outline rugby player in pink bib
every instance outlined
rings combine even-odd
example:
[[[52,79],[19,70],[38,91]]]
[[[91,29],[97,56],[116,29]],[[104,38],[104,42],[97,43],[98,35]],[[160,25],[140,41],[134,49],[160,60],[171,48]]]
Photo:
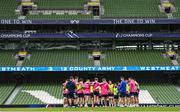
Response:
[[[139,83],[134,79],[136,87],[135,91],[136,89],[134,98],[135,100],[135,105],[136,107],[139,106],[139,91],[140,93]]]
[[[94,101],[94,105],[97,106],[99,105],[99,91],[100,85],[98,81],[98,78],[94,78],[93,87]]]
[[[108,96],[109,86],[105,78],[103,78],[102,81],[102,83],[100,83],[101,90],[102,104],[102,105],[106,107],[107,106]]]
[[[63,102],[63,106],[66,107],[68,106],[68,97],[67,99],[68,95],[68,91],[66,87],[67,79],[63,84],[63,98],[64,96]]]
[[[136,89],[136,84],[134,80],[132,80],[134,79],[130,77],[129,80],[130,92],[130,96],[131,96],[130,100],[131,104],[130,102],[131,105],[129,106],[134,106],[135,102],[134,95],[135,97]]]
[[[91,84],[89,79],[88,78],[84,84],[84,102],[85,100],[84,104],[85,102],[85,107],[88,107],[88,102],[90,94],[91,94],[90,89]]]

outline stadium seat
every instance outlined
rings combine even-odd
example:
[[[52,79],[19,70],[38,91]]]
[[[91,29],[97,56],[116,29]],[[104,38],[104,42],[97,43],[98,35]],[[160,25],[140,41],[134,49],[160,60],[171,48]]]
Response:
[[[117,50],[113,51],[114,50],[104,51],[105,57],[105,59],[102,59],[101,62],[101,66],[165,66],[172,65],[171,60],[168,58],[164,58],[162,55],[162,51],[131,51],[133,50],[127,51],[121,51]],[[68,66],[93,66],[93,61],[87,58],[90,53],[86,51],[76,51],[62,50],[58,51],[54,50],[56,51],[33,51],[32,53],[32,57],[28,60],[25,61],[24,66]]]
[[[158,5],[160,4],[160,0],[103,0],[102,2],[102,6],[104,6],[104,15],[101,16],[101,18],[167,18],[167,16],[166,14],[159,11]],[[38,9],[45,10],[49,10],[53,9],[54,10],[65,9],[69,10],[70,9],[75,9],[73,10],[80,9],[84,10],[84,4],[88,3],[87,2],[86,0],[39,0],[37,1],[36,1],[38,8]],[[15,8],[16,10],[18,6],[18,2],[15,0],[1,0],[0,3],[0,19],[17,19],[17,15],[15,15]],[[55,19],[59,18],[66,19],[92,19],[92,15],[78,15],[73,16],[73,13],[72,15],[52,16],[53,15],[48,16],[36,15],[29,15],[28,14],[27,19]],[[176,12],[172,14],[175,18],[179,18],[180,16],[180,10],[179,12],[180,2],[177,0],[173,1],[171,1],[174,6],[176,7]]]
[[[38,0],[37,3],[39,9],[83,9],[83,7],[86,2],[86,0]]]
[[[17,16],[15,14],[15,10],[17,7],[18,2],[15,0],[0,0],[0,19],[17,19]]]
[[[160,3],[160,1],[156,0],[103,0],[103,4],[105,9],[105,15],[102,16],[105,18],[167,18],[167,16],[159,11],[158,6]]]
[[[15,83],[1,83],[0,86],[0,91],[1,89],[0,96],[0,104],[3,104],[5,101],[9,96],[15,87]]]
[[[93,66],[93,62],[89,59],[88,58],[88,53],[89,55],[88,51],[69,50],[51,50],[47,51],[47,50],[45,51],[33,51],[30,60],[26,60],[26,63],[25,61],[24,66]]]
[[[0,66],[15,66],[16,64],[16,60],[13,56],[13,52],[11,51],[0,51]]]
[[[174,14],[173,12],[173,17],[176,18],[180,18],[180,1],[178,0],[174,0],[176,1],[171,1],[176,8],[176,12]]]
[[[34,20],[32,19],[39,19],[44,20],[51,19],[55,20],[68,19],[91,19],[94,17],[91,15],[84,15],[80,14],[76,15],[66,15],[68,14],[64,15],[54,15],[56,14],[46,15],[39,14],[37,15],[28,15],[27,14],[26,19]]]
[[[168,58],[164,58],[162,55],[162,51],[131,51],[133,50],[128,51],[114,50],[104,51],[105,57],[104,59],[101,59],[101,66],[165,66],[172,65],[171,60]],[[31,60],[25,60],[24,64],[22,65],[27,66],[92,66],[94,65],[92,60],[90,58],[89,60],[89,55],[91,52],[86,51],[82,50],[78,51],[79,50],[70,50],[72,51],[66,50],[53,50],[45,51],[41,50],[39,51],[32,51],[32,55],[30,59]],[[0,54],[1,55],[0,60],[0,66],[14,66],[16,65],[16,61],[13,57],[13,52],[9,51],[1,51]]]
[[[153,98],[157,103],[173,104],[179,104],[180,102],[179,97],[180,99],[180,94],[176,89],[175,85],[174,85],[170,83],[150,83],[148,84],[141,84],[140,88],[144,90],[148,90]]]
[[[62,103],[62,97],[63,99],[62,91],[63,91],[62,87],[60,83],[49,81],[51,82],[47,81],[46,83],[39,83],[35,81],[36,82],[31,83],[27,83],[23,84],[23,88],[22,89],[17,96],[13,102],[13,104],[47,104],[49,103],[54,104],[58,104]]]
[[[172,61],[168,58],[164,58],[162,55],[162,51],[136,51],[138,50],[131,51],[133,50],[127,51],[116,50],[114,51],[108,51],[104,52],[106,56],[104,60],[103,58],[101,61],[101,65],[104,66],[161,66],[172,65],[171,62]]]

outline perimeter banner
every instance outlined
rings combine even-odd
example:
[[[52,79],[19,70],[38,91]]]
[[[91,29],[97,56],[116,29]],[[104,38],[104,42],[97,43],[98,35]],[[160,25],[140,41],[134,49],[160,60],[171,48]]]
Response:
[[[80,33],[66,32],[68,33],[58,34],[59,33],[52,34],[54,33],[50,34],[46,33],[42,34],[38,33],[36,34],[20,33],[0,33],[0,39],[20,39],[22,38],[29,39],[48,38],[57,38],[61,39],[66,38],[115,38],[119,39],[130,38],[174,38],[172,37],[176,38],[180,38],[180,33],[148,33],[144,32],[138,33]]]
[[[94,19],[90,20],[92,19],[86,20],[80,20],[76,19],[70,20],[34,20],[18,19],[0,19],[0,24],[17,24],[15,25],[20,24],[53,24],[57,25],[58,24],[180,24],[180,19],[100,19],[92,20]]]
[[[85,67],[81,66],[77,67],[55,67],[51,66],[53,67],[0,67],[0,72],[23,72],[40,71],[68,71],[66,72],[73,71],[180,71],[180,66],[118,66],[102,67]]]

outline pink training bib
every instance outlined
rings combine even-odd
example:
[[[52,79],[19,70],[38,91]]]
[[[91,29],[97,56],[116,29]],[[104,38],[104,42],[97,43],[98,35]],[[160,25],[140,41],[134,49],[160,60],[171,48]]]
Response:
[[[135,81],[130,81],[130,92],[136,92],[136,86]]]
[[[108,91],[109,87],[107,82],[106,82],[102,84],[101,85],[101,95],[108,95]]]
[[[98,92],[99,92],[99,88],[100,86],[99,82],[93,82],[93,91]]]
[[[63,94],[67,94],[68,92],[68,90],[66,88],[66,83],[63,83],[63,89],[64,87],[63,92]]]
[[[84,94],[90,94],[90,88],[91,84],[86,82],[84,84]]]

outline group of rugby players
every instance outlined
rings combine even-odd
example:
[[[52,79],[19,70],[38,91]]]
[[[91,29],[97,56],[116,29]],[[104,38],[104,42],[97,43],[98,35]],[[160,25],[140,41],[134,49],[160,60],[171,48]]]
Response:
[[[108,106],[112,107],[115,106],[125,107],[128,106],[132,107],[140,105],[139,104],[139,97],[138,99],[139,93],[139,85],[135,79],[131,78],[126,79],[126,81],[124,77],[121,77],[120,80],[122,80],[118,83],[112,83],[111,79],[107,82],[105,78],[102,78],[102,82],[99,82],[98,78],[94,78],[94,82],[93,80],[92,82],[88,79],[84,82],[82,78],[75,77],[75,78],[71,76],[69,80],[68,78],[63,84],[64,105],[64,107],[70,106],[88,107],[88,102],[91,101],[92,107],[103,106],[105,107]]]

